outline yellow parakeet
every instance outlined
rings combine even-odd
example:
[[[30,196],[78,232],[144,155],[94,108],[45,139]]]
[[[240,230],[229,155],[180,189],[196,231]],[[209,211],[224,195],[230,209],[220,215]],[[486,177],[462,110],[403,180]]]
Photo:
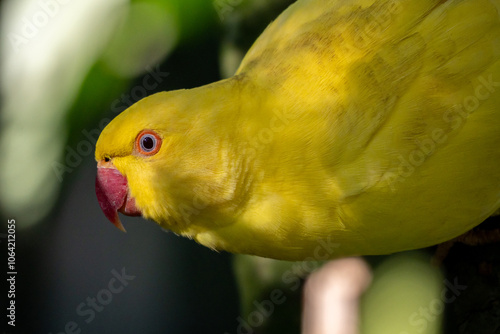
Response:
[[[97,143],[95,156],[98,163],[96,190],[101,207],[108,218],[122,229],[117,212],[142,216],[213,249],[289,260],[322,259],[351,255],[383,254],[433,245],[453,238],[473,228],[500,208],[500,0],[299,0],[282,13],[262,34],[248,52],[234,76],[199,88],[158,93],[139,101],[114,119],[103,131]]]

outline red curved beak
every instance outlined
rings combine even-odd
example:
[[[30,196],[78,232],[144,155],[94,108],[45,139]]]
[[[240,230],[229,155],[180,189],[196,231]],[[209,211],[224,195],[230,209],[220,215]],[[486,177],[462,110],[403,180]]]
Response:
[[[106,217],[119,229],[124,232],[126,231],[121,222],[118,215],[118,212],[131,216],[136,216],[141,215],[140,211],[135,205],[135,199],[129,195],[129,191],[126,177],[125,177],[109,162],[100,161],[98,164],[96,180],[96,193],[99,204]]]

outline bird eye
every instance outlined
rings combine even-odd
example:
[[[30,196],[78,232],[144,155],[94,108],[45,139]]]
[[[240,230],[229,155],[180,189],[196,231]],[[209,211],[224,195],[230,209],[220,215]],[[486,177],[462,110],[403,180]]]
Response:
[[[162,141],[159,135],[153,131],[149,130],[144,130],[140,132],[136,139],[136,144],[135,144],[137,152],[146,155],[152,155],[156,154],[159,150],[161,146]]]
[[[140,144],[141,144],[141,149],[145,151],[146,152],[150,152],[155,148],[156,144],[156,138],[153,136],[149,134],[146,134],[142,136]]]

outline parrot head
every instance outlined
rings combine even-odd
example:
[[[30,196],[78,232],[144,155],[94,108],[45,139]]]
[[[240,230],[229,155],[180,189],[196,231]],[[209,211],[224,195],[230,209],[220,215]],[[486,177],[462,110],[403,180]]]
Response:
[[[167,147],[175,138],[175,133],[183,130],[174,126],[183,122],[176,122],[176,112],[163,103],[166,93],[157,93],[138,102],[123,112],[110,122],[102,132],[97,142],[95,156],[97,162],[96,193],[99,204],[106,217],[120,230],[125,231],[117,212],[130,216],[143,216],[147,218],[154,218],[154,213],[163,210],[156,205],[159,196],[156,188],[164,185],[156,175],[168,166]],[[161,121],[170,117],[170,122]]]
[[[155,221],[163,227],[179,234],[186,234],[192,222],[191,213],[203,206],[203,214],[196,214],[196,219],[211,219],[214,205],[222,206],[233,199],[233,185],[238,184],[233,174],[227,172],[226,154],[230,154],[228,148],[222,146],[220,138],[225,131],[212,120],[213,110],[226,110],[219,103],[233,103],[227,99],[220,99],[221,89],[226,89],[226,84],[214,84],[192,89],[156,93],[139,101],[113,119],[103,130],[96,144],[95,158],[97,162],[96,193],[99,204],[105,215],[115,226],[124,231],[117,213],[133,216],[140,216]]]
[[[118,216],[118,211],[129,216],[138,216],[142,214],[141,210],[137,206],[134,198],[129,189],[127,178],[124,174],[117,169],[115,162],[117,158],[125,158],[111,152],[100,156],[97,159],[96,193],[99,204],[105,215],[116,227],[125,232],[125,230]],[[162,142],[162,138],[156,131],[149,129],[142,129],[136,136],[132,146],[131,155],[145,158],[157,154],[161,147]],[[121,163],[121,169],[126,171],[127,159]]]
[[[119,219],[118,212],[131,216],[137,216],[142,215],[142,210],[137,206],[135,198],[130,189],[129,180],[136,178],[136,170],[151,170],[151,164],[155,159],[155,155],[160,154],[164,133],[157,125],[151,125],[151,114],[144,115],[140,110],[139,105],[148,104],[148,100],[128,109],[113,120],[102,132],[96,145],[97,176],[95,185],[98,202],[105,215],[116,227],[125,232],[124,228]]]

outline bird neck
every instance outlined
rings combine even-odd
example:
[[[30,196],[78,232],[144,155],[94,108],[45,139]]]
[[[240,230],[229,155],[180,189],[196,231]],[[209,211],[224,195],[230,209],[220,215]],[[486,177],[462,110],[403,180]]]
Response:
[[[166,200],[173,204],[171,214],[176,223],[174,227],[170,221],[161,224],[175,232],[191,237],[204,230],[231,224],[234,218],[245,206],[253,180],[251,176],[256,150],[250,142],[254,133],[249,127],[252,123],[249,118],[249,108],[258,108],[258,103],[248,95],[248,88],[243,77],[234,77],[205,86],[178,92],[178,99],[184,104],[176,107],[185,112],[187,126],[184,133],[178,135],[172,145],[171,154],[179,156],[175,167],[177,183],[173,192],[176,196]]]

